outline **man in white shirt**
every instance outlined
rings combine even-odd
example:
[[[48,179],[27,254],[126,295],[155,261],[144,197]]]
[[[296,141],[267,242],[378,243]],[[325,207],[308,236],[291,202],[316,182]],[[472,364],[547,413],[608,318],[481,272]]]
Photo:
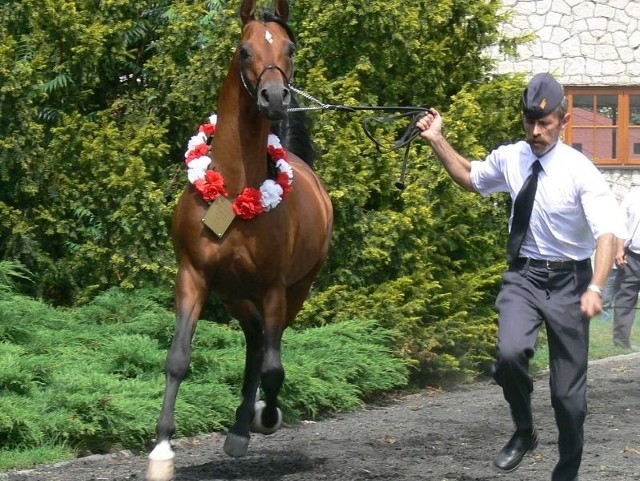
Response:
[[[630,234],[626,239],[617,237],[615,259],[617,270],[614,286],[615,297],[614,306],[613,341],[615,345],[628,349],[632,349],[630,337],[637,311],[638,297],[640,290],[640,186],[633,186],[620,205],[622,212],[625,217],[627,230]]]
[[[518,222],[514,222],[514,211],[511,217],[509,265],[496,303],[499,313],[498,352],[493,374],[509,404],[516,431],[494,460],[493,467],[500,472],[511,472],[519,466],[525,454],[537,446],[538,440],[531,408],[532,381],[529,372],[529,361],[533,355],[541,324],[545,323],[549,345],[551,398],[559,433],[558,442],[559,460],[552,474],[551,481],[573,481],[577,479],[583,451],[588,357],[589,320],[602,310],[602,292],[613,262],[614,233],[623,231],[622,218],[610,214],[617,211],[616,200],[601,174],[590,160],[561,141],[559,136],[568,124],[567,101],[562,88],[552,76],[546,73],[534,76],[522,95],[523,122],[527,140],[500,147],[489,154],[484,161],[469,161],[449,144],[442,133],[442,116],[432,108],[416,124],[454,181],[467,190],[486,196],[495,192],[509,192],[515,205],[524,203],[516,198],[530,177],[537,180],[533,207],[529,207],[530,219],[524,222],[523,239],[512,242],[517,236],[514,227],[523,225],[521,210],[518,206]],[[595,247],[595,261],[593,270],[590,259]]]

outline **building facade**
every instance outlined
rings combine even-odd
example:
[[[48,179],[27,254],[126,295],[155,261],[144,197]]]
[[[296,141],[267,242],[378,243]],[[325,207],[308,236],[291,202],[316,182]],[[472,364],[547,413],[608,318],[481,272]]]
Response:
[[[511,12],[511,20],[502,26],[506,34],[534,33],[535,38],[531,43],[519,46],[517,58],[501,56],[496,52],[499,73],[525,73],[529,77],[538,72],[551,72],[564,87],[569,101],[571,121],[565,134],[565,142],[580,150],[595,163],[605,176],[617,197],[621,199],[633,185],[640,185],[640,0],[504,0],[503,7]]]

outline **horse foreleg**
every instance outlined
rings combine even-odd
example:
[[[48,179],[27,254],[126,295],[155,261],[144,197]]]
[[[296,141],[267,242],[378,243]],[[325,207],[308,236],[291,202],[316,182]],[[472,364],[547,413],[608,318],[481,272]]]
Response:
[[[254,414],[254,406],[260,381],[260,371],[263,360],[263,334],[262,319],[256,310],[253,303],[244,303],[241,308],[236,305],[233,310],[229,309],[240,321],[245,338],[246,347],[244,376],[242,390],[242,401],[236,412],[235,424],[230,428],[222,448],[228,456],[239,457],[244,456],[247,452],[250,439],[250,423]]]
[[[194,276],[181,269],[178,275],[176,287],[176,327],[171,345],[167,355],[165,366],[166,378],[166,384],[161,412],[156,431],[156,445],[149,455],[149,461],[146,478],[149,481],[168,481],[173,478],[174,466],[174,453],[170,441],[175,431],[174,413],[176,400],[179,388],[189,369],[192,351],[192,342],[198,318],[206,296],[205,283]]]

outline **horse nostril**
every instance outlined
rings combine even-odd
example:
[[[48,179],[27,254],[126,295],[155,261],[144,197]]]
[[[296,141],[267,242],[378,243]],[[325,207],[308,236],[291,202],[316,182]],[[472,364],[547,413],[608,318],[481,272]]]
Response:
[[[269,102],[269,94],[267,89],[265,88],[264,88],[260,90],[260,97],[264,103],[268,104]]]
[[[284,88],[286,89],[283,89],[283,104],[288,106],[290,104],[291,100],[291,93],[289,89],[288,88]]]

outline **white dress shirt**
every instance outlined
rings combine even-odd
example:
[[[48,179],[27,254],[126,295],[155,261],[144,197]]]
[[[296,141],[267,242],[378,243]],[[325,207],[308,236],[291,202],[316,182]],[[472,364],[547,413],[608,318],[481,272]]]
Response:
[[[592,255],[597,238],[606,233],[624,234],[626,230],[623,217],[612,192],[601,174],[591,161],[578,151],[559,141],[554,147],[539,159],[542,166],[529,227],[520,250],[520,257],[548,260],[580,260],[588,258]],[[509,225],[513,217],[513,202],[524,182],[531,172],[533,162],[537,159],[527,142],[521,141],[513,144],[502,146],[491,152],[484,161],[471,161],[471,181],[476,190],[484,196],[497,192],[509,192],[513,201]]]

